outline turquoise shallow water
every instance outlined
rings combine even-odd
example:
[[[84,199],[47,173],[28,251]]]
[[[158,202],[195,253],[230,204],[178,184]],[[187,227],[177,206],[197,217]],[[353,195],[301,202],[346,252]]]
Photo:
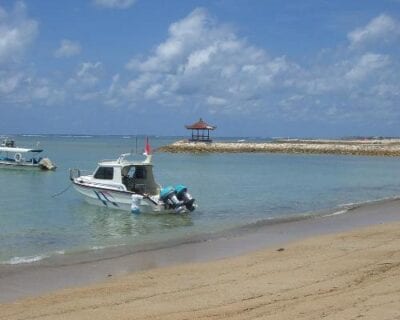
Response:
[[[296,217],[305,213],[338,208],[345,204],[362,202],[400,195],[400,162],[398,158],[268,154],[211,154],[201,155],[179,154],[155,154],[153,158],[155,178],[163,185],[185,183],[200,207],[189,215],[134,215],[128,212],[107,209],[86,204],[73,187],[56,198],[50,197],[69,186],[68,169],[75,167],[92,171],[99,160],[117,158],[120,154],[135,150],[136,138],[132,137],[15,136],[19,146],[33,146],[39,140],[46,153],[58,166],[57,172],[47,172],[5,169],[0,169],[0,263],[19,263],[37,260],[47,256],[91,250],[106,247],[124,245],[134,246],[149,242],[159,242],[199,234],[216,232],[260,221]],[[151,138],[152,148],[169,143],[176,139]],[[138,149],[142,151],[144,140],[140,138]]]

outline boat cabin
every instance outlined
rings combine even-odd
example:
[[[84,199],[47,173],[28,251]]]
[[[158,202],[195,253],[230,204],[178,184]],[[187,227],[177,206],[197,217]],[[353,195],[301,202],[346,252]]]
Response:
[[[38,155],[44,150],[36,149],[32,149],[12,147],[0,147],[0,161],[5,162],[19,164],[39,164],[42,158]]]
[[[103,184],[112,185],[120,189],[140,194],[157,195],[160,191],[160,187],[154,179],[153,172],[153,167],[151,163],[139,162],[138,163],[125,161],[116,161],[108,161],[100,162],[93,175],[93,179]]]
[[[13,148],[16,147],[15,142],[14,140],[7,138],[5,138],[2,142],[0,146],[3,147],[9,147]]]

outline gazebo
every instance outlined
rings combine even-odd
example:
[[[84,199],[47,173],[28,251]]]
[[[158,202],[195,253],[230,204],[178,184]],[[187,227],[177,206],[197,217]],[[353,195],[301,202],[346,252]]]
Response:
[[[192,130],[191,140],[190,138],[189,141],[196,142],[212,142],[212,139],[210,139],[210,130],[212,130],[216,129],[216,126],[209,125],[200,118],[201,119],[197,122],[191,125],[185,125],[186,129],[191,130]]]

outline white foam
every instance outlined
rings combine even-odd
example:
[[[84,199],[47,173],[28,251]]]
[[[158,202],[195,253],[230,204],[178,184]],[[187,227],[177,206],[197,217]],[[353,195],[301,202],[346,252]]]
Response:
[[[93,136],[87,135],[81,135],[83,136],[75,135],[62,135],[58,137],[65,138],[93,138]]]
[[[28,137],[45,137],[45,135],[37,134],[24,134],[21,136]]]
[[[93,250],[101,250],[107,248],[106,246],[94,246],[90,248]]]
[[[101,246],[94,246],[90,247],[90,249],[96,251],[96,250],[100,250],[112,248],[118,247],[126,245],[127,244],[122,243],[122,244],[109,245]]]
[[[353,202],[340,205],[340,207],[348,209],[366,205],[368,205],[383,202],[383,201],[400,200],[400,197],[398,196],[387,196],[389,197],[385,197],[376,199],[368,200],[357,202]]]
[[[348,209],[343,209],[345,210],[340,210],[332,213],[330,214],[325,215],[325,217],[334,216],[344,214],[348,212]]]
[[[10,259],[11,260],[5,262],[5,264],[15,265],[18,264],[24,264],[36,262],[44,259],[48,257],[48,256],[43,255],[39,255],[37,256],[18,257],[14,257]]]

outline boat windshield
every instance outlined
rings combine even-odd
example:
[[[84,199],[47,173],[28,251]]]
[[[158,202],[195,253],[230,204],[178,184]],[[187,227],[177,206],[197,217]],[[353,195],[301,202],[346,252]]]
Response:
[[[112,167],[99,167],[96,171],[94,175],[94,178],[98,179],[107,180],[113,180],[114,174],[114,168]]]
[[[156,194],[158,191],[158,186],[154,179],[152,172],[152,167],[145,165],[130,165],[122,168],[122,182],[126,187],[128,191],[136,192],[143,194],[143,193]]]

